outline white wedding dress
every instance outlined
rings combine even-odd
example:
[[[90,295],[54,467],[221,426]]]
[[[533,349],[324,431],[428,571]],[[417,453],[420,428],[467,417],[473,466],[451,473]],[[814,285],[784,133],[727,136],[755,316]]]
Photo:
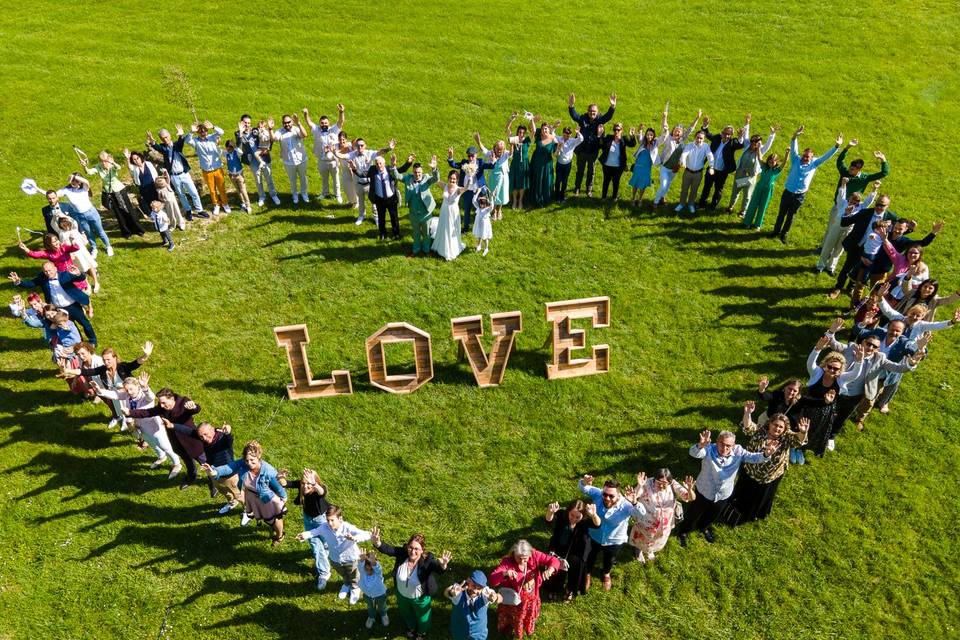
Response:
[[[461,239],[459,203],[460,194],[457,189],[450,193],[445,187],[444,195],[434,240],[432,246],[433,250],[448,261],[454,260],[466,247]]]

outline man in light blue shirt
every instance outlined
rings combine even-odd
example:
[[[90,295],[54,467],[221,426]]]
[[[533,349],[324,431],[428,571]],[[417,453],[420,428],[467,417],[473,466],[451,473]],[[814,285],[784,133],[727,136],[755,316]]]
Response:
[[[750,452],[735,443],[735,435],[728,431],[721,431],[716,444],[710,444],[711,432],[707,430],[700,433],[699,443],[690,447],[689,452],[692,457],[702,460],[701,470],[696,481],[696,499],[687,506],[687,512],[683,521],[675,530],[681,545],[685,547],[688,534],[694,529],[702,531],[705,539],[712,544],[714,540],[714,533],[711,526],[726,505],[733,491],[738,471],[742,462],[757,463],[766,462],[769,454],[775,450],[777,445],[775,441],[769,441],[764,452]]]
[[[631,516],[640,521],[647,512],[642,504],[632,504],[635,499],[632,488],[628,488],[626,497],[620,494],[618,481],[614,479],[605,480],[602,490],[592,486],[594,476],[586,475],[579,482],[580,490],[593,501],[596,507],[596,512],[600,520],[600,526],[588,530],[593,543],[586,559],[587,583],[589,587],[589,575],[596,563],[597,556],[602,554],[603,585],[605,590],[610,590],[612,583],[610,574],[615,557],[628,538],[628,523]]]
[[[834,155],[843,143],[843,134],[838,134],[835,146],[822,156],[816,158],[811,147],[804,148],[802,155],[798,152],[798,137],[804,133],[804,126],[800,125],[791,140],[790,153],[790,168],[781,198],[778,216],[771,237],[779,237],[783,243],[787,244],[787,235],[793,223],[793,219],[803,202],[817,169]]]

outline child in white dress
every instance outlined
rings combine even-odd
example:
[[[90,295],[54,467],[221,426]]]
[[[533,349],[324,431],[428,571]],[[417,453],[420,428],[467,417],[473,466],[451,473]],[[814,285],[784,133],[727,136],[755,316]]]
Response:
[[[489,244],[492,237],[492,221],[491,217],[494,209],[488,198],[486,190],[478,191],[473,200],[474,209],[477,211],[472,234],[479,240],[476,249],[477,253],[483,249],[482,255],[485,256],[489,253]]]

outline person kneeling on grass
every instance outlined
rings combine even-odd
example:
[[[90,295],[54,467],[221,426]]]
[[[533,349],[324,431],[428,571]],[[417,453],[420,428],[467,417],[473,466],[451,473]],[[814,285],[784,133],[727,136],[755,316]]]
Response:
[[[344,583],[338,595],[338,599],[345,599],[349,594],[349,602],[352,606],[359,601],[361,594],[358,581],[358,563],[360,551],[357,543],[373,539],[376,547],[376,541],[372,536],[372,532],[361,530],[343,519],[342,508],[331,504],[326,511],[326,520],[317,527],[299,534],[296,540],[303,541],[320,536],[329,551],[329,561],[331,566],[343,579]]]
[[[438,591],[434,574],[445,572],[452,555],[449,551],[444,551],[439,559],[425,549],[425,537],[419,533],[412,535],[403,547],[394,547],[382,541],[379,528],[374,526],[371,531],[371,540],[375,548],[384,554],[394,557],[396,562],[393,571],[399,612],[405,626],[407,638],[422,640],[430,630],[432,618],[431,597]]]
[[[273,546],[279,545],[284,538],[283,517],[287,511],[285,504],[287,497],[286,491],[279,482],[276,469],[262,459],[263,455],[262,447],[256,440],[247,442],[243,450],[243,458],[215,467],[208,463],[203,464],[203,470],[215,478],[225,479],[234,475],[238,476],[238,484],[243,490],[245,516],[241,522],[241,527],[252,519],[265,522],[272,526],[274,533],[272,538]]]
[[[371,550],[359,556],[360,567],[359,574],[359,586],[364,595],[364,599],[367,607],[368,617],[364,624],[367,629],[371,629],[378,617],[385,628],[389,625],[389,618],[387,613],[386,600],[387,591],[384,581],[382,567],[378,562],[376,552]]]
[[[456,583],[447,588],[443,594],[454,604],[451,613],[450,633],[454,640],[486,640],[488,636],[488,619],[487,615],[489,604],[496,604],[502,601],[501,596],[495,591],[487,586],[487,578],[481,570],[474,570],[467,579],[460,583]]]

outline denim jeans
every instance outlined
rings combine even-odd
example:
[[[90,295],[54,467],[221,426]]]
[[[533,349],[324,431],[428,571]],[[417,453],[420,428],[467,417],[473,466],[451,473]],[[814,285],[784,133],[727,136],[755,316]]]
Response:
[[[80,212],[73,216],[78,225],[78,229],[87,236],[91,250],[96,250],[96,238],[100,239],[106,248],[111,247],[110,242],[103,228],[101,217],[95,208],[85,212]]]
[[[194,182],[191,176],[187,171],[183,173],[171,176],[172,185],[180,200],[181,207],[186,214],[192,211],[198,212],[203,210],[202,204]]]
[[[373,598],[364,594],[364,598],[367,608],[368,617],[374,619],[381,618],[387,614],[386,598],[386,594]]]
[[[318,577],[328,580],[331,575],[329,560],[326,546],[321,537],[314,537],[307,540],[310,546],[314,557]],[[325,515],[321,514],[314,519],[304,513],[303,518],[304,531],[308,531],[316,528],[326,521]]]

